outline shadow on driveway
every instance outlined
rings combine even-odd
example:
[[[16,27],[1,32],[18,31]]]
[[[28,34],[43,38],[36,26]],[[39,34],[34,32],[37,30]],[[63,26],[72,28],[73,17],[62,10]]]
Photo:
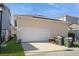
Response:
[[[39,49],[35,47],[29,43],[22,43],[22,48],[23,46],[24,51],[30,51],[37,50]]]

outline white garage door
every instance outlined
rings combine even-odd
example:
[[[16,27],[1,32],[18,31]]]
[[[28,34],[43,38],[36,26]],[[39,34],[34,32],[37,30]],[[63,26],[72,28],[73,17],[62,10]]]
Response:
[[[22,28],[22,30],[20,32],[20,36],[22,40],[22,42],[37,41],[47,41],[49,36],[49,30],[48,29],[38,28]]]

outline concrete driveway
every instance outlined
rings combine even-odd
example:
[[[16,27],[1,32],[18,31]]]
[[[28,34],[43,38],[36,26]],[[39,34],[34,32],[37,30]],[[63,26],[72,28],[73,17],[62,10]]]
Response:
[[[36,43],[22,43],[22,46],[24,50],[25,55],[29,55],[40,54],[48,52],[56,51],[60,51],[68,49],[66,48],[68,47],[61,46],[54,44],[46,42],[36,42],[38,43],[34,42]]]

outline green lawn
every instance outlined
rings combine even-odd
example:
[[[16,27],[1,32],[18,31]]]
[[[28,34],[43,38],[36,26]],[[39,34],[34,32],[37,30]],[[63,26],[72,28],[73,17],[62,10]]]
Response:
[[[16,37],[12,38],[7,44],[7,46],[5,50],[1,51],[0,52],[0,56],[24,56],[24,52],[22,48],[21,44],[17,44],[16,41]]]

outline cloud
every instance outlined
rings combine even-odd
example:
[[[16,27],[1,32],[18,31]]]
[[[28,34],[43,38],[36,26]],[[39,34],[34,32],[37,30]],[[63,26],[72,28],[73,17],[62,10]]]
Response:
[[[22,6],[18,6],[17,9],[19,11],[27,13],[26,12],[28,13],[32,11],[32,7],[31,6],[21,5]]]
[[[15,9],[15,13],[18,14],[26,14],[31,13],[32,9],[32,7],[30,6],[19,6],[21,7],[17,7],[17,12]]]
[[[63,15],[67,14],[70,15],[79,15],[78,12],[79,14],[79,3],[48,3],[49,6],[53,6],[55,8],[52,8],[43,12],[46,14],[51,14],[52,16]]]
[[[24,7],[25,11],[27,12],[31,12],[33,8],[29,6],[30,7]]]
[[[55,3],[46,3],[49,5],[55,5]]]
[[[78,16],[79,18],[79,3],[75,3],[72,5],[74,5],[70,11],[69,13],[74,16]]]
[[[22,3],[24,4],[10,4],[8,5],[10,8],[13,14],[40,14],[50,16],[51,14],[52,17],[55,16],[61,15],[59,16],[66,14],[72,14],[70,15],[75,14],[75,15],[78,14],[79,10],[79,3],[54,3],[40,4],[42,5],[36,4],[26,4]],[[16,8],[16,9],[15,10],[15,8]]]
[[[76,3],[74,7],[74,8],[79,10],[79,3]]]
[[[79,3],[48,3],[47,5],[52,7],[48,9],[45,9],[42,13],[47,16],[52,17],[56,17],[66,15],[66,14],[69,15],[79,16],[78,12],[79,14]]]
[[[9,4],[5,4],[10,8],[10,10],[13,15],[18,14],[27,14],[32,12],[33,8],[30,6],[27,5],[29,4],[16,3],[18,4],[15,3],[11,4],[13,3]]]
[[[61,7],[60,4],[56,3],[49,3],[46,5],[52,6],[56,8],[60,8]]]
[[[65,15],[69,13],[69,10],[59,9],[48,9],[50,10],[46,10],[42,12],[44,15],[49,17],[56,18],[56,17]]]
[[[63,10],[68,9],[72,9],[74,7],[75,3],[48,3],[49,6],[52,6],[59,9],[65,9]]]

